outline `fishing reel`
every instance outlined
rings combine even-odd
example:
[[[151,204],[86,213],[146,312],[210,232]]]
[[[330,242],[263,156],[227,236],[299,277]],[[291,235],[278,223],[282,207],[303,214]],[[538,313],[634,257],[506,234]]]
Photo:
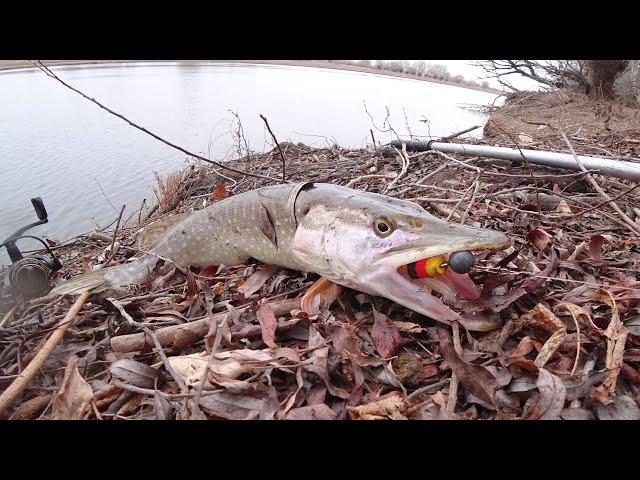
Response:
[[[37,237],[22,234],[30,229],[48,222],[48,216],[43,201],[39,196],[31,199],[33,207],[39,220],[21,228],[4,241],[0,246],[5,247],[12,262],[4,277],[4,285],[14,293],[27,298],[37,297],[45,294],[48,290],[50,281],[53,273],[63,266],[45,241]],[[23,255],[17,246],[16,241],[25,238],[35,239],[43,244],[50,257],[39,255]]]

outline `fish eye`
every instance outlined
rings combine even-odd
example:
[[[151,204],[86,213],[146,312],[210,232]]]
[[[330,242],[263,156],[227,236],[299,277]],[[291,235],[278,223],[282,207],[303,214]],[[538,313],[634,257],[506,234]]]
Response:
[[[378,217],[380,218],[375,219],[373,224],[374,228],[376,234],[380,236],[385,237],[392,233],[394,228],[392,223],[389,218],[382,217]]]

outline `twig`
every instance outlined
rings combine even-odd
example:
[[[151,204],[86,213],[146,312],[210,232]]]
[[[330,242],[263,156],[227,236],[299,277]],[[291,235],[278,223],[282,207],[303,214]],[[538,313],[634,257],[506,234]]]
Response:
[[[260,118],[264,121],[265,125],[277,147],[282,161],[282,183],[286,183],[285,174],[285,163],[286,158],[281,148],[279,143],[271,129],[267,120],[261,113]]]
[[[538,189],[539,187],[537,179],[534,177],[532,168],[528,160],[522,151],[518,143],[512,135],[504,130],[501,126],[496,123],[495,126],[511,140],[519,151],[520,155],[529,171],[530,177],[535,186],[536,200],[536,204],[539,214],[542,214],[542,210],[540,204]]]
[[[114,256],[116,252],[114,248],[117,234],[122,216],[124,211],[126,207],[126,204],[123,204],[120,211],[117,219],[116,226],[114,231],[112,240],[110,248],[111,252],[108,258],[104,261],[104,265],[108,265],[108,264]]]
[[[100,189],[104,197],[111,206],[115,213],[116,211],[117,213],[117,209],[109,199],[101,185],[95,177],[93,177],[94,180]]]
[[[480,173],[480,168],[469,164],[454,158],[444,153],[434,150],[431,152],[446,159],[451,163],[452,162],[465,167],[466,168],[474,170],[479,173]]]
[[[363,175],[355,178],[349,181],[345,186],[347,187],[351,187],[357,183],[364,180],[376,178],[382,178],[391,180],[396,178],[398,177],[390,175],[372,174],[366,174],[368,175]]]
[[[394,147],[399,156],[402,161],[402,168],[400,173],[383,189],[382,194],[386,193],[390,189],[402,178],[407,174],[408,169],[410,162],[406,150],[406,145],[404,142],[402,145],[402,151],[400,151]]]
[[[461,215],[460,221],[461,225],[465,221],[470,210],[475,201],[476,196],[478,192],[480,184],[480,179],[482,175],[482,171],[478,175],[474,183],[474,189],[469,203],[465,211],[462,216]]]
[[[604,201],[591,208],[570,215],[564,218],[567,220],[576,216],[578,216],[590,211],[597,209],[630,193],[634,190],[640,187],[640,184],[637,184],[617,195],[609,200]]]
[[[458,378],[456,374],[452,372],[449,388],[449,392],[446,407],[446,414],[454,414],[457,401],[458,382]]]
[[[9,386],[0,396],[0,416],[8,408],[23,391],[40,370],[49,356],[62,339],[66,330],[72,325],[76,316],[87,300],[89,296],[89,291],[83,291],[76,300],[71,308],[44,344],[31,361],[22,372],[20,377],[15,379]]]
[[[132,326],[142,329],[147,336],[151,339],[165,367],[176,383],[179,387],[182,393],[186,393],[188,389],[180,376],[175,371],[168,360],[160,342],[155,334],[145,325],[139,322],[135,321],[125,309],[123,305],[113,298],[107,298],[106,300],[110,302],[120,313],[127,321]]]
[[[236,169],[194,153],[164,139],[158,135],[126,118],[125,116],[114,111],[105,106],[93,98],[89,97],[81,91],[71,86],[62,80],[40,61],[33,64],[48,76],[56,80],[66,87],[92,102],[113,115],[125,121],[130,125],[147,134],[159,141],[167,145],[192,157],[215,165],[223,169],[242,175],[278,182],[278,180],[274,178],[258,174],[251,173]]]
[[[640,236],[640,227],[622,211],[618,205],[613,200],[600,186],[595,180],[591,174],[587,174],[586,177],[599,194],[608,202],[609,202],[614,209],[622,218],[624,222],[635,235]],[[561,131],[562,136],[577,164],[583,172],[587,170],[582,163],[580,159],[575,152],[571,143],[565,133]]]
[[[478,128],[480,128],[480,125],[477,125],[466,129],[444,137],[442,137],[441,141],[447,141],[458,137],[466,133],[468,133]]]
[[[373,133],[372,129],[370,129],[370,133],[372,138],[373,144],[374,149],[377,149],[376,141]]]

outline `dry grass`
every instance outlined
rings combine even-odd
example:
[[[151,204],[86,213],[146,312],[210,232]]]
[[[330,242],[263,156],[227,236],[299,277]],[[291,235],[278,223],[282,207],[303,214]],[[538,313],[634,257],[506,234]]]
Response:
[[[173,209],[178,203],[180,199],[179,194],[180,189],[183,179],[183,171],[170,172],[164,179],[158,172],[154,172],[158,186],[153,189],[158,203],[158,208],[161,213],[167,212]]]

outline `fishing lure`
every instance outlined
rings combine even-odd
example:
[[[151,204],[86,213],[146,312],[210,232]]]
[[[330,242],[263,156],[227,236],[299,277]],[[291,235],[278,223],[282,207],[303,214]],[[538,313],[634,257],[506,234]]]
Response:
[[[430,277],[434,277],[446,273],[448,268],[457,273],[461,274],[468,273],[474,265],[474,256],[468,251],[461,251],[450,254],[448,260],[442,255],[431,257],[406,265],[406,271],[410,278],[415,279]]]

